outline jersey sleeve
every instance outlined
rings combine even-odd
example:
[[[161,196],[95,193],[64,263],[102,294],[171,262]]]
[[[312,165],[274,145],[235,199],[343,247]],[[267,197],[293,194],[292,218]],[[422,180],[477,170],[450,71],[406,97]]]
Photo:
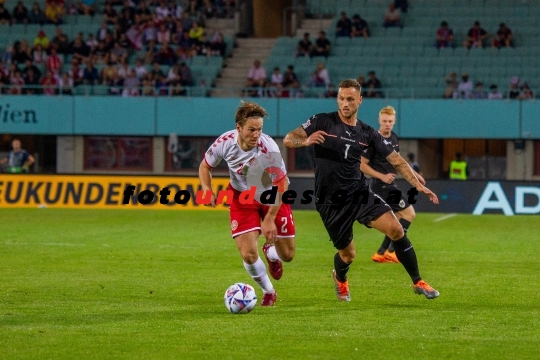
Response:
[[[301,126],[309,137],[311,134],[319,130],[322,130],[321,126],[322,124],[322,117],[320,114],[316,114],[311,117],[304,123]]]
[[[385,139],[380,133],[373,129],[371,129],[372,135],[370,145],[373,149],[373,151],[380,153],[382,156],[386,157],[391,154],[394,150],[392,144]]]
[[[205,154],[204,159],[207,165],[213,168],[217,166],[220,163],[224,156],[223,151],[224,151],[223,142],[219,143],[218,144],[219,137],[209,148]]]
[[[369,147],[362,151],[361,157],[365,158],[371,161],[371,160],[373,153],[373,148],[371,147]]]

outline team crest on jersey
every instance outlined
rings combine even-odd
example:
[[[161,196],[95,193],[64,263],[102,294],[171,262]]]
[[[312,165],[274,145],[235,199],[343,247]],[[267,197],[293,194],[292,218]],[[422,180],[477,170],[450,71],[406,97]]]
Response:
[[[404,208],[405,207],[405,203],[403,199],[401,199],[399,203],[400,208]]]
[[[232,231],[235,231],[238,227],[238,222],[235,220],[234,219],[231,223],[231,227]]]
[[[386,141],[388,140],[383,140],[384,144],[388,145],[392,145],[391,142]]]
[[[311,121],[309,120],[307,120],[304,124],[300,125],[305,129],[311,125]]]

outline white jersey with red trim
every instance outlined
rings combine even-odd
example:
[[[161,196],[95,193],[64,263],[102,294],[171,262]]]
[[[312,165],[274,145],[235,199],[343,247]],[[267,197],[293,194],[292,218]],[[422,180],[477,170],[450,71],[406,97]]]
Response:
[[[232,130],[220,135],[205,154],[205,161],[209,167],[216,167],[223,159],[227,162],[229,169],[231,186],[238,191],[248,190],[251,186],[246,179],[247,170],[243,168],[252,165],[256,159],[264,159],[266,154],[273,155],[280,154],[280,149],[274,140],[269,136],[263,133],[260,137],[257,146],[247,152],[242,150],[238,142],[238,130]],[[280,155],[276,164],[268,165],[274,167],[273,174],[280,173],[272,179],[273,183],[282,179],[286,174],[285,164]],[[272,184],[265,186],[265,190],[271,189]],[[276,160],[276,156],[272,156],[272,160]],[[262,167],[267,170],[267,165]]]

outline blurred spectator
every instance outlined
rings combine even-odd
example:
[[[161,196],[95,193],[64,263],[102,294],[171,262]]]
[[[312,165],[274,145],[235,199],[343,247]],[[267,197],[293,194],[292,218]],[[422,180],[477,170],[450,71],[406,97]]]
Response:
[[[58,25],[63,23],[63,18],[65,13],[64,4],[64,0],[46,0],[45,5],[45,18],[47,22]]]
[[[24,5],[22,1],[18,1],[17,4],[13,10],[12,15],[13,22],[17,24],[27,24],[28,22],[28,10]]]
[[[301,40],[298,42],[296,50],[296,57],[302,56],[306,56],[306,57],[310,56],[312,49],[312,43],[309,38],[310,36],[309,32],[306,32]]]
[[[89,48],[90,52],[94,52],[97,47],[98,43],[97,39],[96,41],[93,34],[88,34],[87,40],[85,41],[85,45]]]
[[[12,19],[12,17],[8,10],[4,7],[4,3],[2,1],[0,4],[0,25],[11,25]]]
[[[397,8],[396,7],[394,3],[390,3],[384,14],[384,20],[383,25],[385,28],[390,27],[400,27],[402,26],[401,19],[401,11]]]
[[[148,7],[146,3],[146,1],[140,1],[139,3],[139,7],[137,8],[136,13],[139,17],[140,16],[142,22],[145,22],[152,19],[152,13]]]
[[[328,71],[325,67],[325,63],[319,62],[316,67],[315,71],[310,75],[310,79],[308,85],[308,86],[313,87],[328,87],[330,84],[330,79]]]
[[[200,41],[195,43],[196,55],[199,56],[209,56],[211,53],[211,43],[206,39],[206,35],[204,34],[200,37]]]
[[[331,83],[328,87],[328,88],[324,95],[325,98],[337,98],[337,92],[334,85],[332,84]]]
[[[282,85],[284,89],[282,92],[282,97],[296,97],[301,94],[300,90],[300,84],[298,80],[297,76],[294,72],[294,68],[293,65],[288,65],[286,71],[283,76],[283,80]]]
[[[73,83],[72,79],[70,79],[69,75],[67,72],[63,72],[61,77],[58,81],[59,94],[64,95],[73,95]]]
[[[56,89],[58,84],[56,79],[52,73],[51,71],[47,71],[45,75],[41,81],[41,84],[43,88],[43,93],[46,95],[55,95],[56,93]]]
[[[167,81],[172,81],[170,80],[174,79],[177,74],[180,74],[180,68],[179,64],[174,64],[169,70],[169,71],[166,78]]]
[[[67,36],[63,31],[61,27],[57,27],[55,31],[55,35],[53,39],[52,40],[52,45],[57,48],[58,53],[63,54],[68,54],[70,50],[70,46],[68,37]]]
[[[170,44],[166,41],[165,41],[155,57],[155,61],[156,61],[161,65],[169,65],[169,66],[176,62],[176,55],[174,51],[169,45]]]
[[[368,24],[368,23],[357,14],[353,15],[353,19],[351,31],[351,38],[363,36],[364,38],[368,38],[370,35]]]
[[[103,11],[103,16],[105,24],[107,24],[111,25],[115,24],[118,18],[118,14],[114,8],[113,8],[109,2],[106,2]]]
[[[407,13],[408,9],[408,0],[395,0],[394,3],[396,8],[400,9],[402,13]]]
[[[169,30],[164,23],[162,23],[159,28],[158,32],[157,33],[157,41],[159,44],[163,44],[165,42],[169,43],[171,40],[171,34]]]
[[[113,75],[112,79],[108,82],[109,89],[108,91],[110,95],[121,95],[123,90],[122,88],[124,84],[123,80],[116,71]]]
[[[472,92],[471,98],[474,99],[487,99],[487,94],[483,87],[483,83],[481,82],[477,82],[473,91]]]
[[[464,47],[469,48],[483,48],[483,44],[484,40],[488,37],[488,33],[481,27],[479,21],[475,21],[473,27],[469,31],[466,39],[463,44]]]
[[[107,22],[103,22],[101,25],[101,27],[97,30],[96,35],[95,37],[97,41],[104,41],[106,38],[107,34],[112,34],[111,30],[109,28],[108,30]]]
[[[367,89],[366,96],[368,98],[382,98],[383,96],[382,91],[378,90],[382,88],[382,86],[380,80],[376,77],[376,73],[373,70],[368,73],[369,80],[368,78],[366,85]]]
[[[109,53],[105,46],[105,45],[104,41],[99,41],[97,46],[91,53],[91,58],[95,65],[96,64],[107,64],[109,61]]]
[[[444,94],[444,98],[453,98],[454,94],[457,90],[458,86],[457,75],[454,71],[446,76],[444,80],[446,85],[445,91]]]
[[[441,27],[437,30],[436,35],[436,47],[438,48],[453,47],[453,31],[452,29],[448,27],[448,23],[444,20],[441,24]]]
[[[468,99],[471,98],[473,87],[474,86],[467,73],[463,73],[462,76],[462,80],[458,84],[457,90],[454,92],[453,97],[454,98]]]
[[[13,46],[12,62],[16,64],[22,64],[26,62],[24,61],[31,59],[30,49],[28,48],[27,43],[24,39],[23,41],[16,41]]]
[[[165,75],[161,69],[160,65],[158,62],[154,62],[153,65],[153,67],[150,73],[152,74],[152,78],[156,80],[160,78],[161,77],[165,77]]]
[[[32,68],[30,68],[23,76],[24,82],[26,86],[24,93],[29,95],[34,94],[38,94],[39,90],[38,86],[40,85],[40,81],[39,78],[34,72]]]
[[[162,20],[169,14],[169,10],[167,6],[166,5],[164,0],[160,0],[159,3],[159,4],[155,9],[156,20],[158,21]]]
[[[506,23],[500,23],[499,28],[499,29],[495,35],[491,42],[491,47],[495,47],[499,48],[504,47],[511,47],[513,46],[512,41],[512,33],[510,29],[504,24]]]
[[[193,86],[194,82],[192,72],[185,62],[180,63],[180,74],[182,81],[182,85],[185,86]]]
[[[281,93],[283,80],[283,75],[281,72],[279,67],[275,67],[271,76],[270,81],[267,86],[272,88],[269,92],[269,96],[272,97],[281,97]]]
[[[212,0],[204,0],[203,5],[203,11],[205,18],[209,19],[213,18],[216,14],[216,10],[213,5],[211,1]]]
[[[83,70],[81,69],[79,60],[75,58],[74,57],[71,61],[71,67],[68,72],[69,76],[73,82],[73,86],[77,86],[81,84],[82,84]]]
[[[41,78],[42,74],[39,68],[34,64],[33,63],[31,59],[27,59],[25,62],[25,66],[22,70],[22,76],[25,77],[30,70],[33,71],[33,72],[37,78]]]
[[[155,60],[156,54],[157,56],[157,51],[155,46],[155,42],[154,41],[150,41],[149,43],[146,51],[143,58],[143,62],[146,64],[152,64]]]
[[[169,14],[171,14],[174,18],[179,19],[181,18],[184,11],[184,9],[181,4],[176,4],[175,0],[169,0],[169,7],[168,5],[169,10]]]
[[[155,83],[157,94],[161,96],[168,95],[169,93],[169,86],[164,75],[161,75],[156,78],[156,85]]]
[[[330,53],[331,45],[330,41],[326,38],[326,35],[324,31],[320,31],[319,36],[315,43],[315,47],[313,49],[311,56],[323,56],[327,57]]]
[[[72,44],[71,43],[70,52],[73,56],[73,58],[77,59],[81,62],[85,62],[88,58],[90,54],[90,50],[89,49],[86,45],[81,39],[82,38],[76,37]]]
[[[508,92],[506,97],[509,99],[516,99],[520,98],[521,94],[519,87],[520,78],[517,76],[512,76],[510,83]]]
[[[50,70],[55,76],[59,75],[59,73],[62,67],[62,59],[58,56],[56,48],[52,45],[49,56],[47,57],[46,64],[46,69]]]
[[[226,47],[227,45],[224,40],[223,35],[220,31],[215,40],[213,39],[211,43],[211,55],[225,57],[226,51]]]
[[[39,64],[45,63],[47,58],[47,53],[42,47],[39,43],[33,48],[32,53],[32,59],[34,63]]]
[[[154,96],[156,95],[155,90],[155,85],[152,73],[147,73],[144,77],[142,83],[142,95],[145,96]]]
[[[532,90],[530,88],[527,82],[524,82],[520,89],[521,91],[520,99],[534,99],[534,94]]]
[[[115,67],[113,62],[108,62],[106,66],[101,70],[101,76],[102,82],[103,84],[107,84],[112,80],[115,73],[117,73],[117,68]]]
[[[119,42],[114,42],[114,47],[110,50],[111,60],[112,62],[121,63],[126,60],[128,55],[128,51],[124,48],[121,46]]]
[[[125,79],[123,84],[124,88],[122,94],[122,96],[126,97],[137,96],[139,95],[139,88],[140,84],[139,80],[136,75],[135,70],[131,69],[130,69]]]
[[[488,94],[488,99],[494,99],[499,100],[497,99],[502,99],[503,97],[502,93],[498,90],[498,88],[496,84],[492,84],[490,87],[490,91]]]
[[[180,75],[179,74],[175,74],[174,78],[169,81],[168,83],[170,91],[171,96],[185,96],[187,92],[186,91],[182,85],[182,80]]]
[[[39,45],[43,48],[41,49],[48,49],[50,41],[43,30],[40,30],[37,34],[37,35],[34,39],[33,43],[34,47],[38,45]]]
[[[359,75],[357,80],[361,87],[361,96],[364,97],[367,95],[367,83],[364,75]]]
[[[200,41],[200,40],[204,33],[204,29],[201,27],[197,21],[194,21],[192,27],[189,31],[189,37],[194,40]]]
[[[347,17],[345,12],[342,12],[339,21],[337,22],[336,33],[336,37],[350,37],[351,33],[351,29],[352,25],[351,20]]]
[[[138,78],[142,80],[146,74],[147,72],[146,68],[143,63],[143,60],[139,58],[136,61],[135,67],[134,69]]]
[[[77,4],[77,9],[79,14],[89,16],[94,16],[96,12],[97,7],[96,0],[79,0]]]
[[[10,76],[10,83],[11,87],[10,90],[10,94],[17,95],[21,95],[23,92],[23,88],[25,84],[24,80],[22,77],[20,69],[16,69]]]
[[[98,71],[94,66],[92,62],[93,61],[86,61],[86,66],[83,72],[83,75],[82,80],[84,84],[89,85],[97,85],[99,82],[99,76]]]
[[[193,24],[193,20],[191,19],[190,14],[188,11],[184,11],[182,15],[181,24],[182,24],[182,28],[184,32],[189,32],[191,29]]]
[[[32,24],[43,24],[45,20],[45,16],[40,6],[37,2],[34,2],[30,11],[28,15],[28,22]]]
[[[257,58],[254,62],[254,66],[250,68],[247,79],[246,86],[250,88],[257,87],[264,87],[266,83],[266,78],[267,78],[265,70],[261,65],[260,61]],[[257,93],[257,91],[249,89],[249,96],[255,96]]]
[[[127,58],[126,60],[122,62],[118,67],[117,65],[117,71],[120,77],[124,79],[128,74],[130,70],[129,64]]]

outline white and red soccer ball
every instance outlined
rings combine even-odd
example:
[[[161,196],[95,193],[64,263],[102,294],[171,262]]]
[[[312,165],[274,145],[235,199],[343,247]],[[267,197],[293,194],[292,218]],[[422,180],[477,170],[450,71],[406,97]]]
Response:
[[[253,310],[257,302],[257,296],[253,287],[247,284],[243,283],[235,283],[228,288],[225,293],[224,298],[224,302],[226,307],[231,313],[236,314],[248,313]]]

